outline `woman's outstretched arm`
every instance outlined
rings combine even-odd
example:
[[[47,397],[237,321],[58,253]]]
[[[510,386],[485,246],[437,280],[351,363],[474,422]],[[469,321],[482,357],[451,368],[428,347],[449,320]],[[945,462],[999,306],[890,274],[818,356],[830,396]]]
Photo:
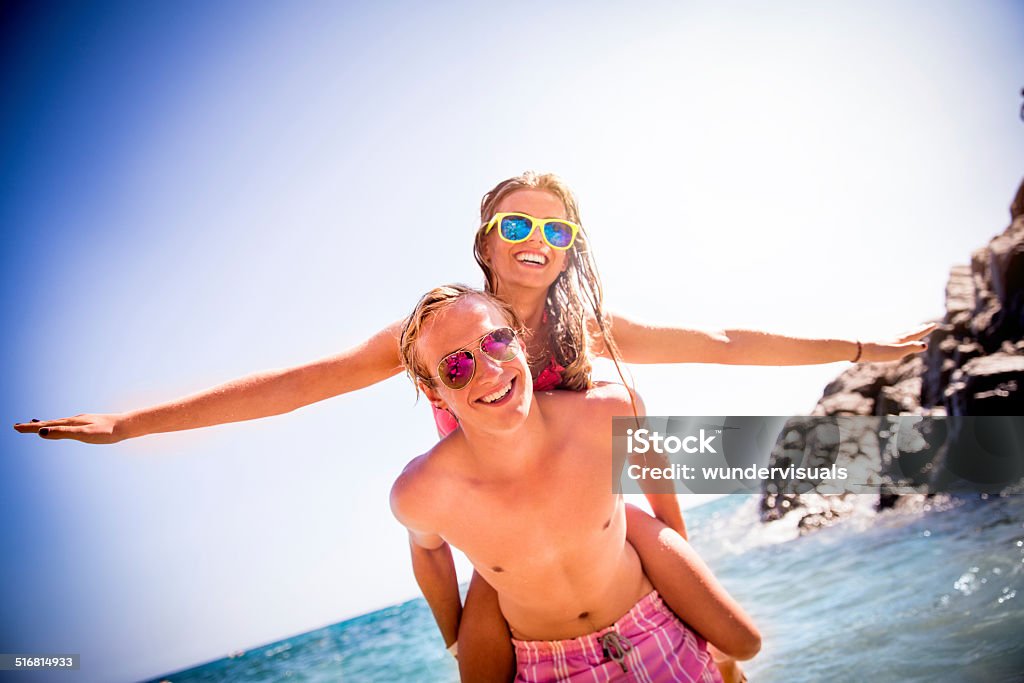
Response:
[[[369,386],[397,374],[401,368],[398,350],[398,339],[401,323],[396,322],[361,344],[335,355],[296,367],[262,372],[223,384],[193,395],[147,408],[122,413],[102,414],[82,414],[67,418],[14,424],[15,429],[22,433],[37,433],[46,439],[72,439],[88,443],[107,444],[149,434],[198,428],[283,414],[312,403]]]
[[[756,331],[735,329],[710,332],[676,327],[642,324],[621,315],[610,316],[613,336],[624,361],[632,363],[704,363],[783,366],[820,364],[840,361],[881,362],[898,360],[909,354],[923,351],[928,346],[922,339],[935,329],[935,324],[923,325],[906,334],[891,340],[855,340],[816,338],[802,338]],[[607,356],[607,351],[601,347],[598,352]]]

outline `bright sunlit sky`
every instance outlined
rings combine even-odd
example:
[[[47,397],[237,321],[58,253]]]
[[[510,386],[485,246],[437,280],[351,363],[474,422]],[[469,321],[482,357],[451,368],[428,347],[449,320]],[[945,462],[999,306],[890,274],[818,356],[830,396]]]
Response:
[[[482,284],[470,250],[480,196],[496,182],[529,168],[559,172],[576,190],[604,281],[608,306],[643,320],[697,327],[754,328],[800,335],[881,339],[941,315],[947,271],[1004,228],[1023,167],[1024,6],[1013,2],[521,3],[162,2],[4,4],[0,55],[0,219],[5,236],[2,298],[6,314],[1,413],[10,422],[135,409],[259,370],[301,363],[354,345],[407,312],[426,288],[452,281]],[[436,441],[428,407],[400,376],[378,386],[268,420],[97,446],[5,433],[0,441],[0,652],[81,652],[80,680],[126,681],[173,671],[415,596],[404,532],[390,514],[386,493],[405,462]],[[808,368],[730,368],[697,365],[633,369],[652,415],[806,414],[845,363]]]

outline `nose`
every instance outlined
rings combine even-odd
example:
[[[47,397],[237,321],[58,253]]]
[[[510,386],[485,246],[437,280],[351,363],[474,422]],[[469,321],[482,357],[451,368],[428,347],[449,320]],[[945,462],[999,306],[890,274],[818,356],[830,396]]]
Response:
[[[502,364],[489,356],[485,352],[474,353],[476,360],[476,373],[478,378],[485,381],[489,381],[501,374]]]
[[[533,247],[538,248],[546,245],[542,234],[543,226],[538,222],[532,231],[527,241],[527,244]]]

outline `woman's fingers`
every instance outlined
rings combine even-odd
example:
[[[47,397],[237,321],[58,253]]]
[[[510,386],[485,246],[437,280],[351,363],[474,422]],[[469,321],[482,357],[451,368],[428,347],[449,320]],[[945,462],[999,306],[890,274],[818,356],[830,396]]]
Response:
[[[922,325],[910,332],[899,337],[898,341],[902,343],[920,340],[932,332],[938,326],[935,322]]]
[[[88,435],[85,427],[79,426],[56,426],[52,427],[43,427],[39,429],[39,436],[46,439],[53,440],[66,439],[70,438],[84,441]]]
[[[99,428],[93,425],[75,426],[67,426],[45,427],[38,431],[39,436],[48,440],[62,440],[67,439],[92,444],[107,444],[114,443],[119,440],[114,438],[110,432]]]
[[[86,416],[77,416],[52,420],[41,421],[36,419],[26,423],[16,423],[14,426],[15,430],[21,433],[33,433],[37,432],[42,428],[48,428],[60,426],[78,426],[88,424],[88,420],[82,419]]]
[[[73,418],[61,418],[58,420],[34,420],[31,422],[19,422],[14,425],[14,429],[25,434],[36,432],[45,427],[56,427],[66,425],[70,425]]]
[[[871,343],[865,344],[861,362],[883,362],[899,360],[910,354],[922,352],[927,349],[927,343],[920,341],[912,341],[896,344],[877,344]]]
[[[915,341],[895,345],[901,355],[897,356],[901,358],[912,353],[920,353],[927,349],[927,343],[919,341]]]

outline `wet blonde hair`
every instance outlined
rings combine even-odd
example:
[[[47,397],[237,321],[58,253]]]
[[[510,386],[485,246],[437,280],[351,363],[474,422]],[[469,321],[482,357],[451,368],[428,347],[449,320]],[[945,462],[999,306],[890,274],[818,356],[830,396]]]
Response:
[[[565,368],[560,387],[572,390],[586,390],[592,386],[592,340],[588,320],[592,320],[624,383],[620,365],[621,357],[612,336],[603,306],[603,292],[586,231],[582,224],[576,199],[568,185],[556,174],[527,171],[522,174],[502,181],[483,196],[480,209],[480,224],[474,240],[474,257],[484,273],[487,293],[501,297],[497,278],[484,256],[483,248],[486,238],[486,226],[496,212],[496,207],[505,197],[524,189],[544,190],[558,197],[565,209],[567,219],[579,225],[580,229],[572,248],[567,252],[567,267],[549,287],[545,308],[550,323],[548,345],[557,362]]]
[[[502,314],[507,324],[519,334],[523,334],[523,326],[514,310],[506,303],[486,292],[460,284],[449,284],[432,289],[421,297],[410,316],[406,319],[401,332],[399,346],[402,365],[418,391],[420,381],[433,388],[436,384],[433,369],[421,359],[417,351],[417,346],[423,327],[429,319],[467,297],[478,297],[491,305]]]

